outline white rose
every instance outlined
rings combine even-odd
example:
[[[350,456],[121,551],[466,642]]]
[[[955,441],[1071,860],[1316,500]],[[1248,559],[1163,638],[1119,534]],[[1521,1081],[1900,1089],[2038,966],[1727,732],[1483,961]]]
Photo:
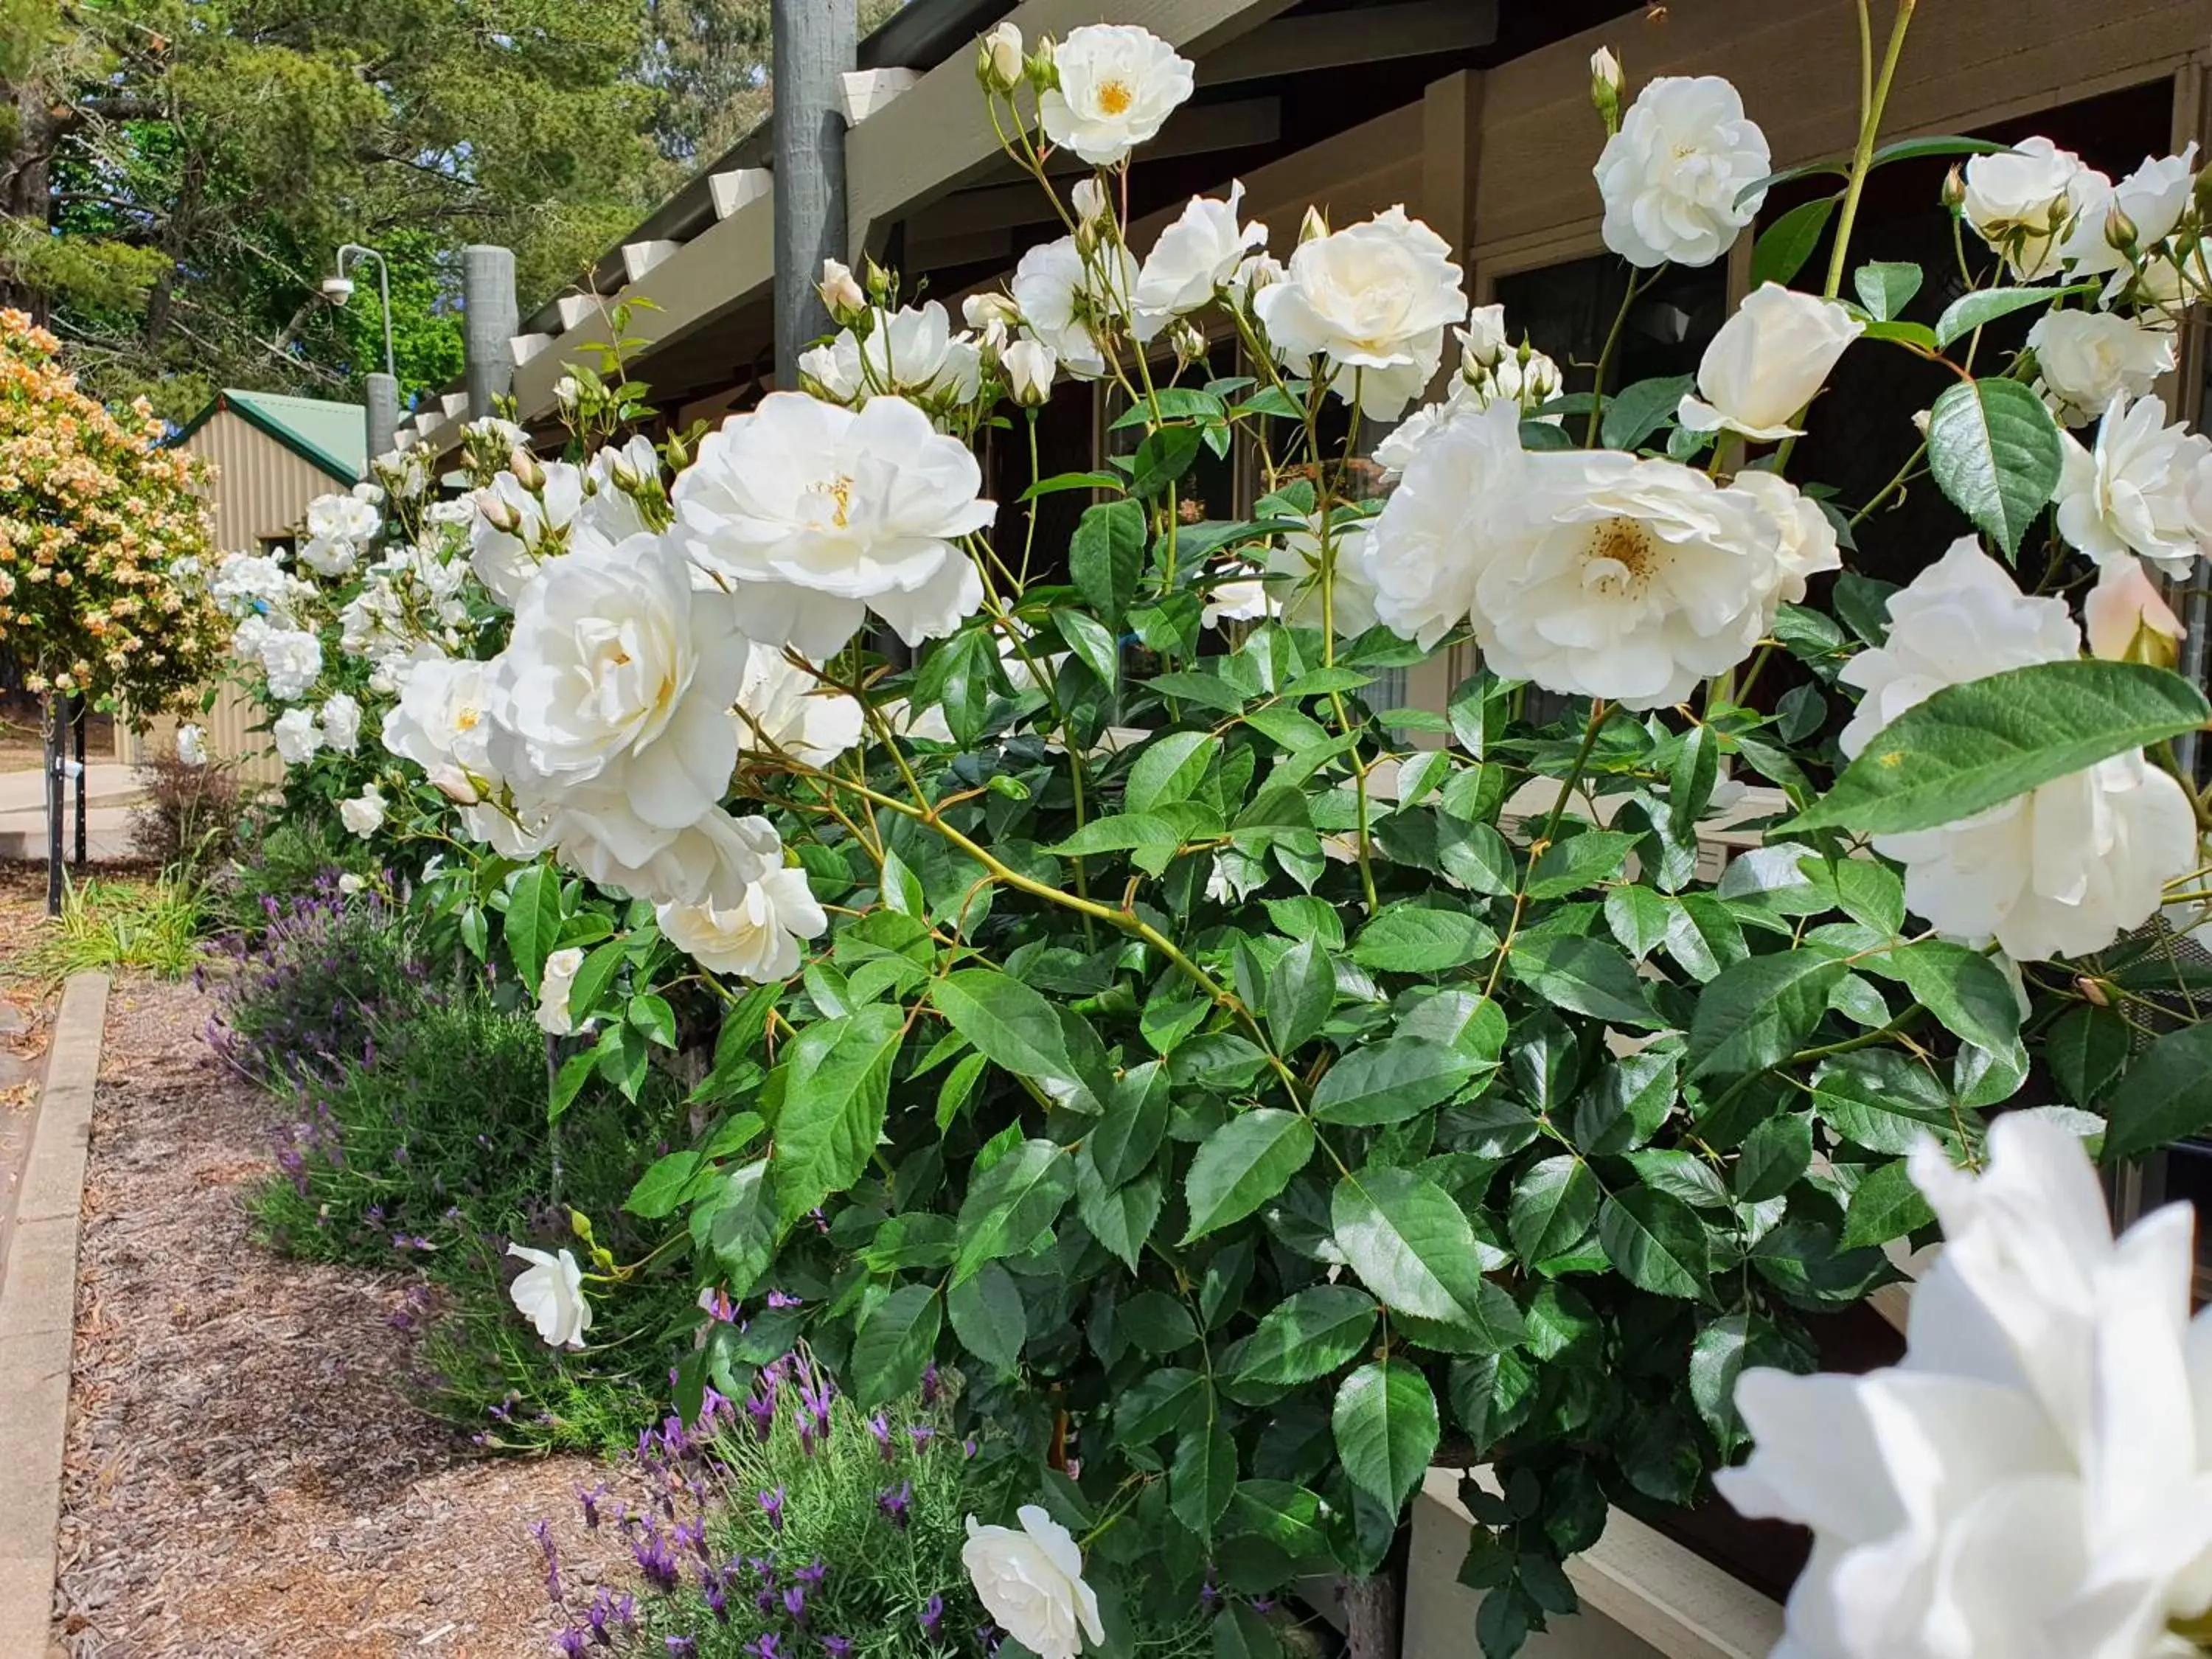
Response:
[[[341,801],[339,807],[341,819],[347,830],[365,840],[382,826],[386,816],[387,805],[377,787],[372,783],[359,796]]]
[[[2074,153],[2062,149],[2047,138],[2039,136],[2025,139],[2008,151],[1973,155],[1965,166],[1962,215],[1970,227],[1994,250],[2002,254],[2015,277],[2030,283],[2052,274],[2058,266],[2060,246],[2068,227],[2076,220],[2083,198],[2109,185],[2101,175],[2090,173]]]
[[[506,1254],[531,1263],[509,1286],[510,1299],[549,1346],[580,1349],[592,1322],[592,1311],[583,1293],[580,1271],[570,1251],[563,1248],[556,1255],[510,1243]]]
[[[278,757],[288,766],[300,766],[310,761],[321,745],[321,734],[313,710],[302,706],[288,709],[277,717],[272,726],[272,738]]]
[[[353,570],[356,562],[356,550],[354,542],[337,537],[312,537],[301,544],[298,550],[299,562],[325,576],[335,578]]]
[[[1025,407],[1038,407],[1048,399],[1057,368],[1054,354],[1040,342],[1024,338],[1011,343],[1001,356],[1001,367],[1014,399]]]
[[[2212,1320],[2189,1320],[2192,1217],[2185,1205],[2157,1211],[2114,1242],[2099,1180],[2078,1139],[2030,1112],[1991,1125],[1983,1174],[1957,1171],[1931,1141],[1913,1153],[1910,1172],[1942,1221],[1946,1243],[1915,1290],[1904,1362],[1863,1376],[1797,1376],[1761,1368],[1743,1373],[1735,1399],[1757,1445],[1748,1463],[1716,1476],[1720,1492],[1747,1516],[1799,1522],[1814,1529],[1811,1560],[1791,1591],[1781,1649],[1802,1659],[1894,1659],[1894,1656],[2037,1654],[2137,1659],[2192,1650],[2166,1627],[2202,1616],[2212,1598],[2212,1445],[2203,1435],[2203,1402],[2212,1399]]]
[[[2166,883],[2195,867],[2195,818],[2182,788],[2136,750],[2058,779],[1971,817],[1929,830],[1875,837],[1875,849],[1905,866],[1906,904],[1942,933],[1978,944],[1992,939],[2014,959],[2039,960],[2100,951],[2156,912]],[[2063,600],[2027,598],[1972,538],[1964,538],[1890,600],[1891,629],[1883,646],[1854,656],[1840,677],[1866,695],[1838,741],[1846,757],[1856,757],[1881,729],[1940,689],[2037,663],[2074,659],[2080,637]]]
[[[349,694],[339,692],[331,696],[322,706],[319,717],[323,740],[332,750],[349,755],[355,753],[358,744],[361,710],[358,702]]]
[[[1779,603],[1802,604],[1810,576],[1842,568],[1841,550],[1836,528],[1819,505],[1778,474],[1753,467],[1736,473],[1731,487],[1738,493],[1750,496],[1767,515],[1777,532],[1775,599]]]
[[[511,471],[502,471],[475,495],[477,511],[471,527],[471,562],[479,580],[497,599],[512,606],[541,561],[557,556],[564,550],[566,532],[584,505],[585,481],[582,471],[568,462],[540,463],[545,476],[541,491],[528,491]]]
[[[381,520],[374,498],[353,494],[331,494],[317,497],[308,504],[304,519],[310,537],[357,543],[370,540],[376,535]]]
[[[866,293],[850,269],[842,262],[831,258],[825,260],[818,290],[826,309],[835,317],[866,309],[868,302]]]
[[[299,629],[270,628],[260,638],[258,653],[266,678],[269,695],[279,702],[291,702],[304,696],[319,677],[324,665],[320,641],[315,634]]]
[[[763,752],[777,749],[806,765],[821,767],[859,742],[865,718],[861,705],[852,697],[823,686],[815,676],[791,662],[782,648],[755,642],[750,647],[736,702],[740,715],[740,743],[744,748]]]
[[[831,342],[813,347],[799,354],[795,365],[804,385],[830,402],[848,403],[861,390],[859,349],[848,329]],[[838,346],[850,342],[849,349],[841,352]]]
[[[1108,195],[1096,176],[1087,176],[1077,180],[1069,191],[1069,205],[1079,224],[1094,226],[1111,214],[1111,204]]]
[[[1764,204],[1763,188],[1737,199],[1747,187],[1772,171],[1769,145],[1759,127],[1746,117],[1738,91],[1724,78],[1664,76],[1650,81],[1631,106],[1593,168],[1604,204],[1602,237],[1607,247],[1640,269],[1669,263],[1703,267],[1723,257]]]
[[[1462,346],[1462,378],[1472,382],[1513,349],[1505,325],[1503,304],[1495,303],[1472,309],[1466,325],[1455,332]]]
[[[2171,577],[2186,579],[2199,556],[2202,539],[2209,529],[2196,505],[2212,481],[2212,441],[2179,423],[2167,424],[2164,403],[2154,395],[2130,401],[2124,396],[2113,399],[2100,422],[2093,449],[2085,447],[2069,434],[2061,434],[2064,457],[2056,497],[2057,529],[2066,540],[2100,565],[2134,554],[2150,560]]]
[[[398,672],[398,701],[384,714],[380,737],[384,749],[433,773],[451,763],[483,779],[496,774],[489,755],[491,692],[487,679],[488,663],[465,659],[431,658],[405,663]]]
[[[368,884],[366,879],[359,874],[347,871],[340,875],[337,881],[338,890],[343,895],[349,896],[356,895],[364,890]]]
[[[1374,418],[1395,421],[1433,377],[1442,359],[1444,330],[1466,317],[1468,306],[1449,246],[1431,228],[1395,206],[1368,221],[1303,241],[1291,256],[1283,280],[1261,290],[1251,303],[1279,356],[1291,363],[1320,356],[1329,368],[1333,391]]]
[[[1009,21],[1002,21],[988,31],[979,40],[978,70],[989,89],[1003,94],[1012,91],[1023,80],[1025,70],[1024,45],[1020,27]]]
[[[186,723],[178,726],[175,736],[175,750],[179,763],[189,767],[203,767],[208,760],[203,728],[197,724]]]
[[[1470,616],[1485,550],[1520,534],[1529,485],[1526,456],[1519,439],[1520,410],[1502,402],[1488,407],[1437,405],[1415,416],[1428,428],[1407,449],[1402,479],[1370,527],[1365,568],[1376,591],[1376,607],[1380,621],[1427,650]]]
[[[2083,601],[2084,629],[2092,654],[2109,660],[2136,660],[2172,667],[2186,629],[2137,561],[2130,557],[2101,566],[2095,586]]]
[[[1173,111],[1193,94],[1194,66],[1159,38],[1135,25],[1094,24],[1073,28],[1055,50],[1056,82],[1039,96],[1039,116],[1047,137],[1094,166],[1110,166],[1122,161],[1134,147],[1152,138]]]
[[[1105,1640],[1096,1595],[1084,1579],[1081,1553],[1069,1532],[1037,1505],[1024,1505],[1018,1512],[1023,1530],[981,1524],[970,1515],[961,1560],[985,1609],[1008,1634],[1042,1659],[1076,1659],[1085,1635],[1095,1644]]]
[[[1697,374],[1699,396],[1684,396],[1677,416],[1684,428],[1698,433],[1729,429],[1757,441],[1770,442],[1801,433],[1792,420],[1810,403],[1847,347],[1864,331],[1864,325],[1842,304],[1794,291],[1769,281],[1750,295],[1719,329],[1702,356]]]
[[[1289,626],[1320,629],[1323,623],[1322,544],[1321,516],[1313,515],[1305,530],[1285,532],[1269,549],[1262,568],[1262,581],[1275,613]],[[1333,580],[1328,584],[1329,618],[1339,637],[1354,638],[1376,625],[1374,587],[1367,569],[1368,525],[1338,514],[1333,526]]]
[[[736,906],[748,887],[769,872],[781,850],[765,819],[738,818],[717,807],[675,833],[647,823],[618,797],[587,794],[565,803],[531,826],[532,841],[553,847],[564,864],[599,884],[653,902]]]
[[[555,951],[546,957],[541,979],[536,1016],[538,1025],[550,1036],[569,1035],[574,1028],[569,998],[573,982],[586,957],[582,948],[572,946]]]
[[[662,934],[711,973],[734,975],[757,983],[782,981],[799,970],[801,957],[799,941],[818,937],[828,928],[827,916],[812,895],[803,869],[777,868],[753,883],[733,907],[661,905],[656,911]]]
[[[2098,419],[2116,397],[2140,398],[2150,392],[2158,378],[2175,366],[2175,335],[2170,328],[2152,327],[2112,313],[2078,310],[2053,310],[2044,314],[2028,332],[2027,344],[2033,351],[2045,398],[2064,425],[2081,426]]]
[[[1371,458],[1381,469],[1386,482],[1401,477],[1427,440],[1446,422],[1465,410],[1477,410],[1487,406],[1458,392],[1463,381],[1455,385],[1453,395],[1443,401],[1423,406],[1405,416],[1376,444]]]
[[[1233,279],[1249,251],[1266,247],[1268,232],[1265,224],[1238,222],[1243,185],[1233,180],[1226,201],[1201,197],[1191,198],[1178,218],[1164,228],[1144,262],[1132,294],[1134,333],[1139,340],[1152,340],[1173,319],[1202,309]]]
[[[716,806],[728,784],[738,750],[729,713],[746,658],[736,600],[717,591],[694,592],[682,550],[673,537],[642,535],[605,552],[575,551],[543,568],[517,602],[509,642],[489,673],[495,763],[519,798],[532,805],[557,806],[582,792],[617,798],[639,821],[672,837]]]
[[[735,416],[702,441],[697,462],[678,478],[673,498],[690,556],[704,570],[740,584],[748,625],[756,636],[822,660],[842,647],[872,609],[911,644],[951,634],[982,599],[981,582],[972,561],[956,542],[994,521],[996,505],[980,497],[981,468],[965,444],[936,432],[921,409],[896,397],[878,397],[856,413],[796,393],[772,393],[751,412]]]
[[[2194,181],[2197,146],[2193,141],[2181,155],[2149,159],[2115,185],[2107,185],[2101,174],[2089,175],[2089,185],[2078,196],[2078,214],[2060,252],[2077,276],[2129,271],[2129,258],[2106,239],[2106,222],[2112,210],[2118,210],[2136,226],[2137,251],[2148,253],[2171,234],[2188,205]]]
[[[1071,236],[1028,249],[1018,264],[1011,285],[1012,300],[1024,325],[1039,342],[1052,350],[1067,373],[1078,379],[1097,379],[1106,372],[1101,335],[1111,333],[1115,319],[1125,314],[1127,297],[1139,278],[1134,258],[1118,245],[1098,247],[1089,264]]]

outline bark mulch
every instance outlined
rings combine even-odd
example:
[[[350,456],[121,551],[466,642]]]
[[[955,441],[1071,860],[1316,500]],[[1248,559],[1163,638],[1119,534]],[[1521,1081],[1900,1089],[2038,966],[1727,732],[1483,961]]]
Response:
[[[532,1520],[550,1518],[572,1587],[629,1565],[611,1529],[585,1533],[573,1494],[610,1472],[584,1455],[488,1461],[411,1407],[404,1395],[409,1338],[392,1325],[409,1279],[282,1259],[251,1240],[242,1191],[268,1171],[277,1103],[216,1063],[198,1036],[211,1002],[190,987],[130,977],[117,985],[110,1008],[86,1198],[54,1648],[71,1659],[318,1659],[390,1655],[471,1659],[547,1654],[551,1628]]]

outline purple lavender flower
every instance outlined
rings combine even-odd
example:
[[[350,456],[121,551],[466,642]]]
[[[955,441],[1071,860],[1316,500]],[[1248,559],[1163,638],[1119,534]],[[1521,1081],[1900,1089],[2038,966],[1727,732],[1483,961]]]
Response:
[[[896,1450],[891,1430],[885,1414],[879,1410],[867,1419],[867,1428],[878,1444],[881,1456],[885,1462],[895,1461]]]
[[[696,1659],[696,1644],[692,1637],[678,1635],[664,1638],[664,1647],[670,1659]]]
[[[945,1607],[943,1597],[939,1595],[932,1595],[920,1616],[921,1627],[926,1637],[934,1640],[941,1635]]]
[[[656,1520],[648,1518],[642,1536],[631,1542],[632,1553],[641,1571],[649,1583],[664,1590],[674,1590],[678,1581],[677,1560]]]
[[[779,1649],[780,1638],[775,1632],[763,1632],[752,1642],[740,1650],[741,1653],[760,1659],[783,1659]]]
[[[784,1612],[794,1624],[804,1626],[806,1615],[806,1593],[803,1586],[795,1583],[784,1589],[781,1598]]]
[[[878,1494],[876,1502],[882,1515],[900,1530],[904,1531],[909,1523],[909,1510],[913,1494],[911,1481],[902,1481],[898,1487],[886,1489]]]
[[[563,1600],[559,1572],[558,1555],[549,1522],[540,1519],[531,1525],[530,1531],[539,1544],[544,1555],[547,1589],[550,1600],[557,1607]]]
[[[762,1510],[765,1512],[772,1529],[779,1533],[783,1529],[784,1522],[783,1512],[785,1498],[785,1488],[781,1484],[772,1491],[763,1491],[757,1497]]]
[[[817,1638],[827,1659],[848,1659],[854,1650],[854,1644],[849,1638],[830,1635]]]
[[[776,1403],[774,1396],[755,1396],[746,1400],[745,1407],[757,1439],[764,1442],[769,1437],[776,1413]]]
[[[909,1425],[908,1431],[917,1452],[927,1449],[936,1436],[937,1431],[933,1426],[925,1424]]]
[[[924,1405],[933,1407],[938,1402],[940,1392],[939,1373],[933,1360],[927,1365],[922,1376],[921,1386],[921,1396]]]
[[[726,1585],[719,1576],[702,1573],[702,1595],[710,1612],[718,1623],[727,1625],[730,1620]]]
[[[552,1644],[555,1650],[572,1659],[579,1659],[588,1651],[591,1641],[588,1632],[581,1627],[570,1626],[562,1630],[554,1637]]]
[[[777,1289],[771,1289],[767,1294],[767,1305],[769,1310],[778,1310],[798,1308],[803,1305],[803,1299],[796,1296],[787,1294]]]
[[[792,1577],[810,1591],[817,1590],[828,1576],[828,1568],[817,1557],[808,1566],[797,1570]]]
[[[578,1488],[577,1496],[581,1509],[584,1523],[587,1530],[596,1530],[600,1524],[601,1517],[599,1508],[599,1500],[608,1493],[609,1488],[604,1481],[587,1490]]]
[[[672,1547],[679,1552],[689,1547],[704,1562],[708,1557],[704,1516],[678,1525],[671,1537]]]

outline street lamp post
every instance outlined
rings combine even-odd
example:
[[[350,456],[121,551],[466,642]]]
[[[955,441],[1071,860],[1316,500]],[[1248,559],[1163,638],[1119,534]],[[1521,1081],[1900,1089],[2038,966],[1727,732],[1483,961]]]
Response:
[[[347,274],[349,268],[364,259],[374,261],[378,272],[384,352],[384,373],[365,376],[365,417],[368,453],[372,459],[389,453],[394,447],[398,410],[398,388],[394,365],[387,264],[381,252],[362,245],[347,243],[337,249],[336,273],[322,282],[322,294],[335,307],[343,307],[351,297],[355,283]]]

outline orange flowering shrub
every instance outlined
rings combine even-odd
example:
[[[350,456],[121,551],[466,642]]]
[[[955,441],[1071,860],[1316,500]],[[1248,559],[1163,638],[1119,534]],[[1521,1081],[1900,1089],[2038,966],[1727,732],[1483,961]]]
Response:
[[[58,341],[21,311],[0,309],[0,647],[22,665],[27,686],[124,702],[140,718],[182,703],[218,670],[228,629],[207,591],[213,528],[206,503],[195,492],[208,470],[185,453],[161,447],[163,428],[144,399],[114,412],[82,392],[60,362]]]

